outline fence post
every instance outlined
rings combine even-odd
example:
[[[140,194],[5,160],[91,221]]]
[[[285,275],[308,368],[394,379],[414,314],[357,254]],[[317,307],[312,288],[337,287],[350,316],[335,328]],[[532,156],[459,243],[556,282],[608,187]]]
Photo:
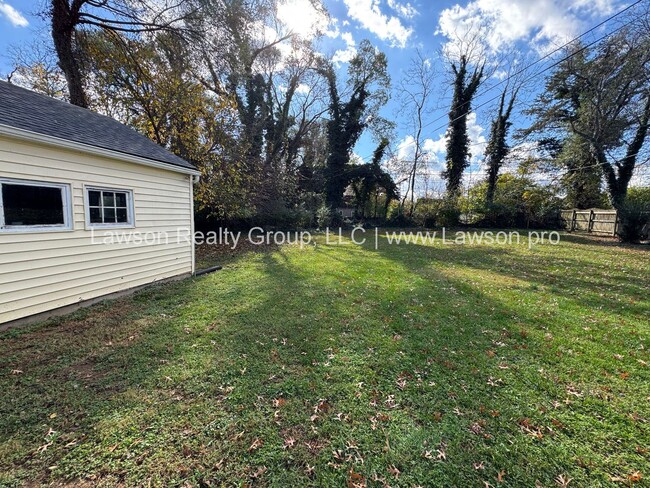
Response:
[[[619,220],[618,215],[618,210],[616,210],[615,215],[615,220],[614,224],[613,237],[616,237],[618,229]]]
[[[576,209],[573,209],[572,212],[571,223],[569,231],[572,232],[575,230],[576,218]]]
[[[589,219],[588,224],[588,233],[590,233],[592,232],[595,215],[593,209],[590,209]]]

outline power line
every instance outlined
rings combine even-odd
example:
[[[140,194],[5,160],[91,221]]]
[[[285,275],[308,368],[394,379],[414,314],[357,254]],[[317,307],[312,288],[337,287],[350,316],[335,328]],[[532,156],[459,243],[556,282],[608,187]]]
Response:
[[[527,71],[532,67],[547,59],[571,45],[585,36],[596,30],[615,18],[643,2],[645,0],[638,0],[630,5],[602,21],[588,30],[584,32],[535,61],[516,72],[506,77],[494,85],[491,86],[475,98],[480,98],[497,87],[507,82],[511,79]],[[444,114],[424,125],[426,127],[444,118],[447,114]],[[534,76],[538,75],[557,65],[557,62],[541,71],[537,72]],[[606,37],[628,25],[633,21],[630,21],[611,33],[607,34]],[[472,102],[467,100],[460,108]],[[465,115],[469,113],[468,111]]]
[[[570,168],[565,170],[560,176],[560,177],[573,172],[596,167],[601,167],[602,163],[597,163],[591,165],[583,166],[576,168]],[[537,175],[541,176],[546,175],[550,175],[552,171],[535,170],[537,171],[529,171],[521,176],[532,175]],[[650,157],[639,163],[635,164],[634,171],[636,171],[640,168],[650,163]],[[489,172],[483,169],[479,169],[471,172],[472,175],[485,175]],[[444,170],[438,170],[436,171],[431,171],[426,174],[430,175],[437,175],[441,176]],[[626,157],[609,162],[611,164],[617,163],[628,157],[627,155]],[[643,151],[640,151],[632,155],[633,158],[638,155]],[[400,162],[408,162],[408,160],[400,160]]]
[[[569,46],[576,41],[639,4],[646,0],[636,0],[634,3],[614,14],[593,27],[554,50],[538,60],[528,65],[517,72],[508,76],[496,84],[486,90],[475,98],[479,98],[504,83],[558,52]],[[626,27],[636,20],[632,19],[621,26],[573,52],[523,80],[522,85],[534,78],[598,43]],[[469,115],[470,111],[466,112],[451,120],[447,123],[435,128],[430,132],[435,132],[446,127],[450,124],[460,119]],[[500,94],[478,105],[474,110],[476,110],[490,103],[499,98]],[[445,114],[423,125],[422,128],[428,127],[446,116]],[[413,141],[401,147],[410,147],[417,142]],[[372,157],[361,158],[364,162],[368,162]],[[478,143],[474,145],[485,144],[483,143]]]

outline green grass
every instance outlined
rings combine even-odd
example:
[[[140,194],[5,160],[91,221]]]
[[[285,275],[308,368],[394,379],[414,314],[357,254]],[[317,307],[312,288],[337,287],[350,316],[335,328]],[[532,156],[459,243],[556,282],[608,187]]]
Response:
[[[322,239],[314,248],[283,247],[269,252],[230,256],[222,272],[161,286],[43,323],[0,334],[0,485],[68,483],[92,486],[394,486],[560,486],[570,478],[569,486],[648,486],[650,475],[650,252],[645,248],[623,247],[564,235],[561,245],[517,246],[387,245],[326,245]]]

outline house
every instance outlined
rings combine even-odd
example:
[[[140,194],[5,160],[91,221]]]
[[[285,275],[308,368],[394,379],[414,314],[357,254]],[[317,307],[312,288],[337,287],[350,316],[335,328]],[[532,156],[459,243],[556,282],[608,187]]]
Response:
[[[140,134],[110,118],[18,87],[5,82],[0,82],[0,324],[17,321],[26,317],[71,307],[158,281],[193,274],[194,268],[193,223],[193,184],[198,181],[199,172],[189,163],[167,151]]]

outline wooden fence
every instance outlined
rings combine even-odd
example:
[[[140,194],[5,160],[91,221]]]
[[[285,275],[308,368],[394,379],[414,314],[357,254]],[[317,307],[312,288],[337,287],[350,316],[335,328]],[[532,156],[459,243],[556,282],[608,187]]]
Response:
[[[616,210],[591,209],[585,210],[570,209],[561,211],[561,218],[564,228],[569,231],[581,231],[598,234],[616,236],[618,230],[619,220]]]

